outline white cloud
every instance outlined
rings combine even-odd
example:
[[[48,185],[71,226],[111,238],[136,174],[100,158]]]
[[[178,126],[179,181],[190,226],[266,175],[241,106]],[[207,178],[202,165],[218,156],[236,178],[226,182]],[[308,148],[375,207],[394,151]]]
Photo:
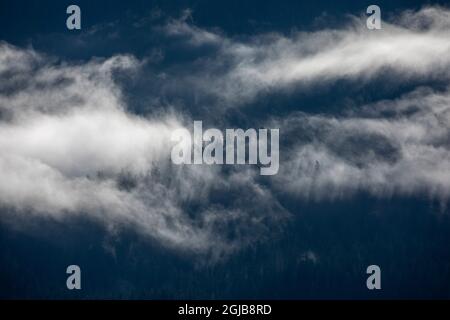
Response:
[[[221,174],[219,167],[201,166],[176,167],[170,163],[170,134],[183,125],[182,116],[169,113],[160,117],[146,118],[129,113],[123,101],[121,89],[114,81],[114,74],[118,72],[133,73],[141,63],[131,56],[115,56],[104,60],[98,59],[78,64],[58,63],[31,50],[23,50],[4,43],[0,46],[0,61],[7,61],[0,67],[2,71],[18,81],[0,84],[0,206],[11,208],[15,214],[29,217],[44,216],[59,220],[78,215],[85,215],[110,227],[125,225],[168,246],[194,251],[207,252],[213,249],[218,256],[257,238],[265,231],[262,216],[284,212],[266,189],[257,186],[253,171],[238,176]],[[253,194],[247,203],[256,202],[253,208],[240,209],[247,194],[241,191],[247,189]],[[212,201],[212,197],[219,197],[222,192],[236,193],[231,199]],[[237,225],[233,227],[234,237],[227,235],[231,223]],[[245,232],[245,228],[254,228],[252,233]]]
[[[258,35],[246,38],[229,38],[217,32],[208,31],[189,24],[183,20],[169,23],[165,28],[167,34],[172,35],[184,36],[187,44],[195,47],[208,44],[216,47],[214,60],[209,54],[194,61],[195,66],[180,84],[180,78],[175,79],[179,87],[187,86],[192,87],[199,92],[217,97],[224,105],[234,107],[253,100],[258,94],[282,88],[298,88],[340,79],[361,80],[366,81],[382,76],[388,72],[398,80],[427,77],[448,79],[447,71],[450,66],[450,26],[448,22],[450,11],[442,7],[426,7],[417,12],[408,11],[390,22],[384,21],[382,30],[368,30],[365,25],[365,18],[350,17],[348,24],[340,29],[309,32],[293,32],[288,36],[274,33]]]
[[[435,92],[430,89],[419,89],[396,100],[382,101],[366,106],[346,116],[335,117],[327,115],[311,115],[299,113],[276,124],[285,129],[284,134],[295,141],[286,155],[276,182],[276,187],[299,197],[318,200],[325,199],[348,198],[361,191],[366,192],[378,197],[390,197],[394,195],[422,195],[432,198],[448,201],[450,193],[450,91]]]
[[[85,215],[108,226],[126,225],[169,246],[203,252],[215,250],[221,254],[269,234],[287,214],[276,198],[279,192],[303,199],[331,199],[347,197],[361,191],[380,197],[396,195],[425,195],[446,201],[450,193],[450,93],[419,89],[396,100],[378,102],[338,117],[298,113],[267,123],[267,128],[280,128],[280,138],[289,141],[280,151],[280,172],[265,185],[259,183],[257,170],[253,167],[175,166],[170,163],[170,135],[173,130],[193,121],[172,111],[148,118],[128,112],[121,86],[114,80],[117,73],[133,77],[143,64],[132,56],[122,55],[73,64],[42,55],[31,49],[21,49],[1,42],[0,51],[0,206],[12,208],[15,214],[25,216],[45,216],[61,220],[71,216]],[[257,98],[262,91],[308,86],[311,91],[315,85],[342,79],[371,81],[387,70],[393,72],[398,82],[414,78],[437,78],[447,83],[450,64],[450,41],[447,9],[425,8],[418,12],[406,12],[392,24],[384,23],[382,31],[366,31],[363,22],[355,20],[346,28],[289,35],[267,34],[237,40],[187,24],[186,20],[172,21],[164,28],[170,36],[186,37],[188,46],[208,46],[216,48],[212,58],[210,51],[190,65],[170,68],[156,85],[155,102],[159,93],[171,94],[164,85],[176,90],[219,98],[219,103],[210,107],[237,106]]]
[[[347,25],[339,29],[308,32],[293,32],[289,35],[269,34],[231,38],[190,25],[183,20],[177,22],[177,36],[185,35],[188,44],[194,46],[215,45],[214,59],[209,52],[195,60],[195,68],[188,74],[175,78],[179,86],[188,86],[199,94],[218,97],[217,110],[227,111],[225,107],[235,107],[257,99],[259,94],[280,89],[286,89],[314,91],[317,86],[345,79],[370,86],[372,81],[381,78],[404,85],[410,80],[439,80],[441,84],[449,84],[450,54],[450,10],[443,7],[425,7],[418,11],[406,11],[388,21],[383,21],[383,30],[367,30],[364,17],[350,17]],[[281,149],[280,173],[274,177],[273,186],[279,191],[286,192],[304,199],[331,199],[349,197],[361,191],[380,197],[399,195],[422,195],[447,201],[450,193],[450,177],[449,118],[450,100],[448,91],[436,92],[430,89],[419,89],[394,101],[383,101],[362,107],[344,116],[319,115],[298,113],[277,121],[265,123],[265,127],[279,127],[281,137],[293,142]],[[196,35],[205,40],[192,42]],[[169,24],[167,31],[173,30],[174,26]]]

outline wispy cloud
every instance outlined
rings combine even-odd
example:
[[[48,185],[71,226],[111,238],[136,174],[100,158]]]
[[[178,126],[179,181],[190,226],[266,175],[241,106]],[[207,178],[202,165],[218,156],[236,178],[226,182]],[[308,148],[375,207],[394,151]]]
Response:
[[[131,226],[143,234],[158,240],[165,245],[195,251],[208,252],[213,247],[219,255],[260,236],[264,229],[263,216],[273,215],[274,220],[281,218],[285,213],[268,191],[257,185],[252,171],[242,174],[221,174],[220,169],[206,166],[176,167],[170,163],[170,134],[182,125],[182,115],[169,114],[156,118],[140,117],[128,112],[123,103],[121,89],[114,81],[113,73],[133,73],[140,63],[132,56],[116,56],[103,60],[95,60],[82,64],[55,63],[31,50],[23,50],[3,43],[0,47],[0,60],[9,62],[2,65],[2,74],[18,80],[1,83],[0,106],[1,113],[0,130],[0,205],[14,209],[15,214],[45,216],[57,219],[83,214],[112,227],[119,225]],[[224,192],[231,193],[225,201],[220,194]],[[253,207],[245,208],[243,204],[253,202]],[[232,225],[234,236],[230,237],[228,232]],[[245,233],[246,228],[254,228],[252,233]],[[239,188],[250,193],[238,193]]]
[[[313,115],[299,113],[281,121],[278,125],[286,129],[284,136],[291,140],[282,170],[277,177],[277,188],[300,197],[318,200],[327,199],[349,198],[358,192],[367,192],[378,197],[391,197],[397,195],[422,196],[448,201],[450,193],[450,91],[436,92],[430,89],[420,88],[395,100],[382,101],[366,106],[345,116]]]
[[[281,129],[280,169],[279,174],[263,181],[254,167],[176,166],[170,162],[170,134],[176,129],[193,122],[182,110],[190,108],[188,94],[210,104],[211,122],[218,121],[222,126],[222,114],[258,99],[266,92],[288,89],[313,91],[317,86],[343,79],[370,85],[371,81],[388,75],[400,82],[416,79],[437,79],[448,86],[450,61],[449,13],[447,9],[429,7],[416,12],[406,12],[377,31],[367,31],[360,19],[354,18],[342,29],[310,32],[295,32],[290,35],[268,34],[232,38],[216,31],[206,30],[188,23],[187,16],[180,20],[171,20],[157,30],[173,41],[182,43],[189,48],[203,48],[193,60],[170,64],[146,75],[145,63],[131,55],[116,55],[108,58],[72,63],[4,43],[0,43],[0,206],[11,208],[16,215],[43,216],[63,220],[69,216],[85,215],[110,227],[125,225],[168,246],[201,252],[228,252],[268,235],[289,215],[278,198],[279,193],[303,201],[310,199],[337,199],[363,192],[379,197],[399,195],[425,195],[447,201],[450,194],[450,90],[419,88],[397,99],[380,101],[346,110],[341,115],[294,113],[282,117],[276,114],[265,114],[265,127]],[[154,102],[164,95],[180,97],[181,104],[152,116],[139,116],[131,112],[124,95],[124,87],[117,76],[142,81],[153,80],[147,84]]]
[[[176,35],[187,45],[194,47],[209,46],[215,48],[214,59],[210,54],[196,58],[195,65],[183,79],[175,78],[179,86],[189,85],[201,93],[212,95],[222,102],[221,106],[235,107],[254,100],[258,94],[286,88],[295,88],[299,89],[342,79],[365,81],[385,76],[387,72],[398,80],[407,80],[413,78],[448,78],[447,70],[450,66],[450,28],[448,22],[449,10],[441,7],[427,7],[417,12],[408,11],[388,22],[383,22],[383,29],[374,31],[366,29],[364,17],[348,17],[348,23],[340,29],[332,30],[328,29],[311,32],[293,32],[289,36],[275,33],[236,38],[230,38],[218,32],[203,30],[182,20],[172,21],[164,29],[168,36]]]

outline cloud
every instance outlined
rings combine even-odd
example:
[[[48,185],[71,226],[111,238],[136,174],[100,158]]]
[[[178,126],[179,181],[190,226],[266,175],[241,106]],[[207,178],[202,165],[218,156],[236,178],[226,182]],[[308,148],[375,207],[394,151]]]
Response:
[[[449,86],[450,42],[447,9],[427,7],[417,12],[407,12],[383,25],[382,31],[368,31],[361,19],[351,18],[351,23],[341,29],[234,37],[188,24],[188,15],[156,29],[172,40],[194,50],[193,61],[170,62],[153,69],[132,55],[119,55],[74,63],[0,42],[0,206],[22,217],[44,217],[65,221],[67,217],[87,216],[112,229],[126,226],[169,247],[197,252],[214,252],[219,256],[268,237],[281,228],[289,215],[279,198],[280,193],[301,201],[347,198],[363,192],[382,198],[394,196],[426,196],[447,202],[450,192],[450,91],[419,87],[404,96],[347,109],[338,115],[295,112],[282,116],[275,113],[266,114],[254,127],[280,128],[280,172],[266,180],[259,176],[257,168],[249,166],[175,166],[170,161],[170,134],[181,126],[190,129],[192,122],[188,114],[197,105],[208,105],[208,125],[222,127],[229,124],[223,114],[251,102],[258,102],[263,93],[286,89],[314,91],[316,87],[343,79],[370,86],[372,81],[387,76],[403,84],[410,79],[438,80]],[[125,89],[129,83],[138,83],[156,106],[167,97],[175,97],[174,104],[148,115],[137,115],[128,104]]]
[[[359,192],[366,192],[374,196],[382,198],[397,196],[424,196],[448,202],[450,191],[450,91],[437,92],[427,88],[420,88],[395,100],[385,100],[364,106],[343,116],[317,115],[298,113],[277,123],[284,131],[284,136],[288,139],[286,147],[290,151],[285,154],[285,160],[281,166],[280,173],[277,177],[276,188],[301,198],[316,200],[349,198]]]
[[[333,30],[329,29],[307,32],[294,31],[289,35],[274,33],[229,38],[217,31],[201,29],[182,20],[171,21],[163,29],[170,38],[176,35],[178,40],[192,48],[200,48],[208,46],[216,51],[200,51],[186,74],[169,80],[165,85],[175,91],[187,86],[196,91],[197,95],[213,96],[220,107],[234,107],[254,101],[259,94],[284,89],[312,89],[314,85],[321,85],[342,79],[365,82],[388,75],[398,80],[429,78],[449,79],[446,71],[450,66],[450,41],[449,10],[442,7],[425,7],[419,11],[407,11],[389,21],[383,21],[383,30],[368,30],[365,25],[365,17],[348,17],[348,23],[339,29]]]
[[[187,75],[180,72],[175,79],[179,87],[189,86],[199,96],[215,97],[212,104],[219,115],[227,112],[228,107],[237,108],[249,102],[256,108],[265,93],[283,90],[300,90],[312,92],[318,87],[344,79],[369,88],[375,80],[384,79],[393,85],[403,85],[411,80],[430,82],[437,81],[445,86],[449,86],[450,50],[450,11],[443,7],[425,7],[418,11],[408,10],[383,23],[383,29],[374,31],[365,27],[365,17],[350,17],[347,25],[335,30],[328,29],[309,32],[292,32],[289,36],[275,33],[229,38],[219,32],[201,29],[182,20],[169,23],[165,30],[170,37],[174,34],[188,46],[199,48],[207,46],[216,51],[201,51]],[[272,179],[274,191],[290,194],[301,199],[332,199],[347,198],[363,191],[377,197],[408,196],[425,196],[447,202],[450,191],[449,111],[450,107],[449,91],[418,87],[410,93],[393,100],[386,100],[341,111],[343,115],[292,113],[280,119],[276,114],[266,114],[264,127],[280,128],[280,134],[285,143],[281,150],[280,173]]]
[[[220,45],[224,40],[220,35],[189,24],[187,21],[191,14],[190,12],[188,16],[184,15],[181,19],[172,19],[161,29],[169,36],[174,37],[178,37],[186,41],[190,45],[195,47],[205,45]]]
[[[263,216],[274,213],[274,221],[279,210],[281,219],[283,211],[267,190],[257,185],[252,170],[244,175],[224,174],[216,167],[203,166],[177,167],[170,163],[170,135],[174,130],[183,126],[183,116],[171,113],[152,118],[138,116],[129,112],[124,104],[121,88],[114,80],[117,73],[126,74],[131,77],[141,63],[132,56],[114,56],[108,59],[97,59],[78,64],[70,64],[55,61],[31,50],[25,50],[3,43],[0,47],[0,61],[5,61],[0,72],[16,80],[0,83],[0,205],[5,208],[12,208],[17,215],[44,216],[59,220],[83,214],[110,227],[129,226],[144,235],[157,240],[166,246],[198,252],[207,252],[213,249],[220,255],[258,238],[264,230]],[[241,205],[245,202],[255,202],[254,208],[242,209]],[[236,194],[225,199],[219,195],[224,192]],[[244,232],[248,228],[253,228],[253,233]],[[238,188],[249,192],[237,193]],[[230,237],[229,228],[234,231]]]

